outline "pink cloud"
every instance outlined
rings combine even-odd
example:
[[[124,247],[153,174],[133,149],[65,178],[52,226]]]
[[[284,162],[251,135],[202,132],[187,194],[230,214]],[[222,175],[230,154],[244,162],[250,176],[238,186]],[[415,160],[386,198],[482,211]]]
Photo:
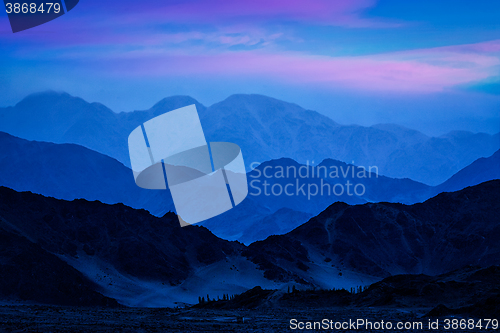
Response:
[[[264,78],[301,85],[315,85],[331,87],[349,87],[355,89],[378,91],[429,92],[442,91],[457,85],[480,81],[499,74],[500,59],[496,51],[497,40],[485,43],[380,54],[368,56],[336,57],[317,56],[289,53],[270,53],[262,51],[228,52],[217,54],[202,52],[198,55],[169,52],[165,53],[158,49],[133,52],[115,62],[114,73],[117,74],[127,67],[126,75],[149,76],[196,76],[238,78]]]
[[[440,51],[460,52],[481,53],[493,53],[500,52],[500,40],[493,40],[479,43],[459,45],[449,46],[444,47],[434,48],[434,50]]]

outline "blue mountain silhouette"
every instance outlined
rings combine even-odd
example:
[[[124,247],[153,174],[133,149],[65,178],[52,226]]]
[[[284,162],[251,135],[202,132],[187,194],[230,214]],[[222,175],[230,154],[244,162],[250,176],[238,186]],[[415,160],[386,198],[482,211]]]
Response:
[[[14,106],[0,109],[0,130],[25,139],[63,143],[76,143],[115,158],[128,167],[130,163],[127,149],[127,137],[132,130],[145,121],[159,114],[187,105],[196,104],[208,141],[227,141],[237,143],[241,148],[248,168],[252,162],[262,162],[283,157],[292,158],[300,163],[313,162],[319,163],[328,158],[363,166],[378,166],[380,174],[395,178],[408,178],[430,185],[441,183],[478,158],[489,156],[500,148],[500,134],[491,135],[483,133],[454,132],[438,137],[429,137],[417,131],[390,124],[367,127],[352,125],[344,126],[314,111],[306,110],[297,105],[260,95],[234,95],[207,108],[189,96],[174,96],[164,99],[148,110],[116,113],[98,103],[90,103],[66,93],[45,92],[30,95]]]
[[[328,170],[338,169],[341,174],[339,178],[324,177],[324,173],[307,178],[294,177],[291,172],[290,177],[278,178],[274,177],[275,170],[291,168],[304,171],[307,167],[291,159],[284,158],[263,163],[248,173],[249,195],[242,203],[226,213],[203,222],[205,226],[222,238],[242,241],[246,243],[264,239],[269,235],[286,233],[318,214],[333,203],[338,201],[354,204],[383,201],[410,204],[423,201],[441,192],[456,190],[488,180],[500,178],[498,165],[499,151],[492,156],[480,159],[465,168],[441,185],[433,187],[407,179],[395,179],[374,174],[363,178],[352,177],[352,169],[358,167],[342,162],[328,159],[314,167],[324,167]],[[75,144],[58,144],[25,140],[0,132],[0,145],[3,149],[0,155],[0,185],[9,187],[19,191],[28,191],[67,200],[83,198],[89,200],[98,200],[104,203],[123,203],[134,208],[143,208],[157,216],[163,216],[166,212],[175,210],[169,191],[153,190],[144,190],[135,185],[131,170],[119,162],[112,158]],[[307,186],[320,188],[327,182],[331,188],[337,183],[344,184],[348,181],[362,184],[367,192],[361,196],[343,194],[337,196],[332,193],[307,197]],[[288,183],[293,185],[293,196],[256,194],[255,186],[263,190],[263,181],[268,182],[268,193],[272,194],[270,189],[274,185],[284,188]],[[306,192],[297,194],[295,186],[297,180]],[[271,171],[273,178],[266,177]],[[310,173],[313,167],[309,166]],[[258,185],[253,181],[259,181]]]

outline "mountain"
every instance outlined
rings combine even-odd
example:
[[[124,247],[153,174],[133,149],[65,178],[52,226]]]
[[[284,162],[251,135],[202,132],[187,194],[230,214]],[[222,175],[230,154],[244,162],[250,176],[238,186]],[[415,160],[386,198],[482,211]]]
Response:
[[[378,175],[376,169],[368,170],[336,160],[328,159],[317,165],[303,165],[286,158],[264,162],[248,173],[249,193],[244,202],[227,212],[201,223],[221,238],[240,241],[248,244],[275,234],[283,234],[306,222],[312,217],[320,213],[333,203],[339,201],[351,204],[386,201],[410,204],[423,201],[443,191],[454,191],[479,182],[498,178],[498,153],[490,157],[478,160],[438,187],[432,187],[407,179],[395,179]],[[0,132],[0,144],[3,148],[0,158],[0,184],[21,191],[28,191],[67,200],[79,199],[96,200],[109,204],[123,203],[133,208],[144,208],[156,216],[162,216],[167,212],[176,210],[168,190],[145,190],[135,185],[131,170],[112,158],[74,144],[57,144],[25,140]]]
[[[97,200],[107,203],[123,203],[134,208],[143,208],[149,210],[152,214],[161,215],[174,210],[173,202],[169,191],[155,191],[139,188],[135,183],[130,169],[114,159],[81,146],[74,144],[57,144],[45,142],[29,141],[0,132],[0,145],[2,149],[0,156],[0,185],[20,191],[30,191],[57,198],[69,200],[84,198],[90,200]]]
[[[275,212],[265,216],[260,219],[255,221],[242,230],[241,236],[239,236],[237,240],[245,244],[249,244],[258,240],[264,240],[270,235],[278,235],[286,233],[294,229],[310,219],[313,215],[309,213],[294,210],[287,208],[280,208]],[[210,230],[214,232],[216,231]]]
[[[118,120],[118,115],[100,103],[88,103],[81,98],[73,97],[66,93],[44,92],[29,95],[13,107],[8,107],[0,110],[0,130],[19,137],[30,140],[46,141],[58,143],[76,143],[111,156],[117,156],[122,161],[127,159],[126,151],[123,147],[123,125]]]
[[[194,226],[180,227],[176,214],[168,213],[161,218],[154,217],[144,210],[135,210],[122,204],[110,205],[82,200],[65,201],[25,192],[17,192],[0,186],[0,234],[5,238],[3,230],[13,230],[26,240],[27,252],[35,252],[40,248],[75,268],[96,286],[96,290],[126,305],[145,306],[174,306],[176,301],[195,302],[199,294],[205,294],[209,291],[247,290],[255,281],[266,282],[264,278],[259,279],[257,270],[253,275],[244,276],[246,270],[252,271],[253,263],[236,255],[243,246],[236,242],[230,242],[217,238],[205,228]],[[19,260],[15,252],[6,252],[7,260]],[[45,260],[42,255],[39,259],[33,254],[33,261],[38,260],[34,265],[41,266]],[[74,276],[69,273],[64,283],[72,283]],[[39,275],[39,285],[44,282],[44,275]],[[19,270],[19,263],[11,269]],[[212,273],[221,277],[212,279]],[[225,271],[226,277],[216,269]],[[235,271],[239,267],[243,274]],[[45,281],[49,286],[51,281]]]
[[[325,160],[317,165],[302,165],[293,160],[284,158],[264,162],[248,173],[249,194],[244,203],[223,214],[201,223],[221,238],[241,241],[247,244],[264,239],[268,236],[286,233],[306,221],[312,216],[318,215],[334,202],[343,202],[351,205],[372,202],[389,202],[411,204],[422,202],[442,192],[452,192],[483,182],[500,178],[499,152],[490,157],[479,159],[459,172],[443,184],[433,187],[408,179],[395,179],[378,175],[376,169],[369,171],[354,165],[330,159]]]
[[[415,195],[427,190],[429,186],[408,180],[396,180],[386,177],[369,174],[367,179],[352,177],[351,172],[355,166],[332,160],[326,160],[316,169],[312,166],[304,166],[290,159],[280,159],[263,163],[248,174],[250,193],[243,203],[226,213],[202,223],[221,238],[243,241],[248,244],[256,240],[261,240],[272,234],[281,234],[291,230],[327,208],[332,202],[341,201],[352,204],[363,203],[370,201],[398,201],[412,203],[419,200],[422,196]],[[25,140],[0,132],[0,144],[3,148],[0,158],[0,185],[20,191],[28,191],[66,200],[80,199],[95,200],[110,204],[123,203],[133,208],[143,208],[157,216],[163,216],[166,212],[175,210],[169,191],[159,190],[146,190],[136,186],[130,169],[112,158],[75,144],[58,144]],[[348,195],[347,190],[341,195],[330,194],[314,195],[314,188],[321,189],[324,181],[331,187],[338,183],[345,187],[346,180],[366,187],[366,194],[362,196]],[[334,168],[339,170],[340,178],[328,178]],[[289,183],[294,194],[289,196],[282,192]],[[281,178],[274,177],[280,169],[290,171]],[[312,174],[314,170],[328,170],[321,174],[322,178]],[[306,169],[309,177],[301,178],[305,173]],[[264,189],[265,182],[269,183],[269,187]],[[277,195],[276,189],[281,189],[281,193]],[[267,177],[270,171],[273,177]]]
[[[435,187],[434,192],[436,193],[457,191],[468,186],[476,185],[489,180],[500,179],[500,150],[497,150],[492,156],[484,158],[480,158],[458,172],[443,183]]]
[[[53,254],[46,251],[40,246],[17,234],[15,230],[9,230],[9,226],[3,225],[0,229],[0,278],[2,282],[0,286],[0,299],[8,303],[25,302],[43,304],[78,306],[119,306],[115,300],[104,296],[97,291],[97,286],[78,271]]]
[[[80,301],[91,304],[112,302],[105,297],[116,299],[122,304],[134,306],[172,306],[181,302],[195,304],[200,296],[209,293],[214,297],[226,293],[240,293],[257,285],[267,288],[282,289],[292,284],[326,288],[349,288],[361,285],[366,286],[390,275],[416,273],[436,275],[468,265],[486,266],[499,264],[499,246],[500,227],[496,217],[500,203],[500,180],[483,183],[454,193],[443,193],[420,204],[410,205],[383,203],[370,203],[352,206],[337,202],[317,216],[285,235],[273,236],[248,246],[220,239],[202,226],[180,227],[176,215],[170,212],[158,219],[144,210],[135,210],[122,204],[109,205],[94,201],[78,200],[66,201],[0,187],[0,258],[6,275],[24,283],[15,284],[11,278],[7,278],[9,294],[0,287],[1,296],[8,299],[43,302],[44,297],[53,297],[51,303],[66,302],[58,291],[72,295],[85,291],[88,298]],[[37,290],[25,289],[31,284],[38,286]],[[82,289],[74,290],[75,285],[82,285]]]
[[[270,236],[266,240],[253,243],[248,247],[247,255],[264,270],[266,275],[280,281],[301,281],[328,288],[332,285],[341,285],[347,274],[352,281],[357,275],[362,283],[368,276],[385,277],[398,274],[420,274],[437,275],[468,265],[486,266],[500,264],[500,246],[497,241],[500,236],[500,228],[497,213],[500,208],[500,180],[494,180],[451,193],[442,193],[422,203],[407,205],[392,203],[370,203],[352,206],[342,203],[334,203],[320,214],[287,234],[278,236]]]
[[[320,213],[334,202],[344,202],[350,204],[357,204],[375,201],[393,201],[407,203],[413,203],[425,200],[430,197],[432,188],[424,184],[407,179],[396,179],[388,178],[350,164],[329,159],[324,161],[318,165],[310,166],[300,164],[291,159],[283,158],[264,162],[247,174],[249,193],[244,202],[226,213],[207,220],[201,223],[219,237],[232,240],[238,240],[248,244],[257,240],[263,240],[269,235],[286,233],[306,221],[311,217]]]
[[[89,103],[65,93],[46,92],[28,96],[13,107],[0,108],[0,130],[26,139],[64,143],[76,143],[115,158],[127,166],[130,165],[127,149],[127,137],[131,131],[145,121],[165,112],[187,105],[196,104],[208,141],[230,141],[241,146],[248,170],[253,162],[260,162],[283,157],[291,158],[303,164],[314,161],[318,163],[328,158],[367,167],[377,166],[381,174],[394,178],[408,178],[430,185],[437,185],[478,158],[488,156],[500,148],[500,134],[490,135],[482,133],[454,132],[438,137],[428,137],[420,132],[395,125],[385,124],[368,127],[358,126],[343,126],[314,111],[306,110],[297,105],[261,95],[234,95],[207,108],[188,96],[175,96],[164,99],[148,110],[116,113],[97,103]]]
[[[394,125],[379,125],[370,127],[356,126],[342,126],[315,112],[306,110],[296,105],[260,95],[232,95],[225,100],[209,107],[203,114],[201,119],[209,141],[229,141],[239,144],[248,164],[283,157],[291,158],[302,164],[322,161],[329,158],[361,166],[378,166],[380,174],[394,178],[408,178],[431,185],[437,185],[478,158],[490,155],[500,148],[500,134],[492,135],[481,133],[455,132],[439,137],[428,137],[419,132]]]
[[[80,145],[115,158],[126,166],[130,166],[130,161],[128,153],[127,138],[131,131],[147,120],[165,112],[164,110],[172,110],[187,105],[196,104],[199,111],[203,111],[205,107],[193,99],[187,96],[173,96],[162,100],[147,111],[139,111],[130,113],[116,113],[99,103],[89,103],[80,98],[64,93],[49,91],[29,95],[13,107],[0,108],[0,131],[6,132],[15,136],[30,140],[45,141],[57,143],[72,143]]]

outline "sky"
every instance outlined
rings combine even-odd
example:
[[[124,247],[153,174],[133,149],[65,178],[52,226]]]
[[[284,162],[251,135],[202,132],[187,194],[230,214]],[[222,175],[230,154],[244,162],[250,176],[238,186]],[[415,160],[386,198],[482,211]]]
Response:
[[[373,125],[379,123],[397,123],[435,136],[454,130],[494,133],[500,132],[500,1],[455,1],[289,0],[166,0],[162,1],[144,0],[81,0],[74,9],[53,21],[22,32],[12,33],[6,12],[0,16],[0,107],[14,105],[30,93],[48,90],[64,91],[92,102],[100,102],[117,112],[148,109],[164,97],[175,95],[189,95],[208,106],[236,93],[256,93],[278,98],[324,114],[342,124]]]

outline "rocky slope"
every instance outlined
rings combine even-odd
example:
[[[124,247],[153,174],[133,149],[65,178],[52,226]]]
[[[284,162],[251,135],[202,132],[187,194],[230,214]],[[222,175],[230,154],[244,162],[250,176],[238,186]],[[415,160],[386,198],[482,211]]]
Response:
[[[258,285],[265,288],[282,289],[294,284],[307,287],[346,288],[369,285],[385,277],[398,274],[418,274],[437,275],[469,265],[498,265],[500,227],[497,216],[500,200],[500,180],[495,180],[456,192],[441,194],[420,204],[409,205],[385,203],[370,203],[352,206],[342,203],[334,203],[319,215],[285,235],[273,236],[248,246],[218,238],[205,228],[198,226],[180,227],[175,213],[168,213],[160,219],[143,210],[136,210],[122,204],[108,205],[97,201],[75,200],[70,202],[0,187],[0,234],[2,238],[2,262],[11,294],[2,289],[4,296],[36,301],[54,292],[56,282],[70,298],[90,288],[123,304],[138,306],[173,306],[179,302],[196,303],[198,296],[210,293],[214,297],[229,293],[239,293]],[[91,294],[85,302],[109,302],[97,294]],[[44,278],[50,279],[47,289],[43,289]],[[31,284],[41,287],[36,289],[22,289]],[[9,276],[26,283],[16,285]],[[60,296],[52,302],[68,302]]]
[[[5,303],[27,302],[31,303],[78,306],[119,306],[115,300],[104,296],[97,290],[101,289],[81,273],[53,254],[45,250],[38,244],[32,242],[20,235],[15,230],[9,230],[11,226],[2,224],[0,231],[0,281],[0,299]]]
[[[388,203],[370,203],[352,206],[342,203],[334,203],[320,214],[294,230],[282,236],[271,236],[265,240],[251,244],[247,250],[247,255],[263,269],[269,276],[286,281],[302,279],[324,287],[334,285],[336,280],[341,284],[347,274],[352,278],[358,276],[361,285],[364,277],[361,273],[372,276],[384,277],[397,274],[425,274],[432,275],[441,274],[468,265],[493,265],[500,264],[498,254],[500,250],[497,240],[500,236],[500,227],[497,214],[500,208],[500,180],[494,180],[456,192],[440,194],[422,203],[411,205]]]

